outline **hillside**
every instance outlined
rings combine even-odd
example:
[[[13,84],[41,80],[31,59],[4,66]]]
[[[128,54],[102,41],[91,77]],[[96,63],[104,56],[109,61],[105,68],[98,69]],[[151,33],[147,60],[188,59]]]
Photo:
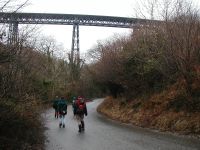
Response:
[[[183,81],[180,81],[175,84],[169,87],[165,90],[160,93],[153,94],[147,98],[139,98],[126,102],[119,99],[114,99],[111,97],[107,97],[103,103],[98,107],[98,112],[102,113],[112,119],[120,121],[126,123],[130,123],[137,126],[148,128],[157,129],[161,131],[165,131],[176,132],[182,134],[191,134],[200,137],[200,102],[197,100],[190,100],[189,97],[185,97],[183,93],[185,91],[183,87],[184,83]]]

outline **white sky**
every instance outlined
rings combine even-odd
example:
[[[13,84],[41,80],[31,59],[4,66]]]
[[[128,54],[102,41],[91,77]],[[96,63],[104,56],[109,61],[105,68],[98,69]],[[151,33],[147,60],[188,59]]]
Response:
[[[113,1],[115,0],[30,0],[28,6],[23,9],[23,12],[47,13],[52,13],[75,14],[85,14],[93,15],[116,16],[129,17],[133,16],[133,0]],[[113,28],[85,26],[79,26],[80,42],[80,51],[85,52],[97,43],[98,40],[103,40],[113,36],[114,33],[123,34],[127,34],[131,29]],[[71,50],[72,36],[72,26],[64,25],[41,25],[41,29],[44,35],[50,35],[55,38],[57,42],[61,42],[67,50]]]
[[[137,4],[136,2],[141,0],[29,0],[29,5],[25,7],[22,11],[24,12],[45,13],[52,13],[75,14],[82,14],[97,15],[112,16],[129,17],[133,17],[135,14],[134,9]],[[93,27],[79,26],[80,38],[80,50],[82,53],[85,52],[97,43],[98,40],[103,40],[113,36],[114,33],[126,34],[131,30],[129,29],[98,27]],[[41,25],[41,29],[44,35],[50,35],[55,38],[57,42],[61,42],[67,50],[71,49],[72,26],[64,25]],[[193,1],[199,4],[199,0],[190,0]]]

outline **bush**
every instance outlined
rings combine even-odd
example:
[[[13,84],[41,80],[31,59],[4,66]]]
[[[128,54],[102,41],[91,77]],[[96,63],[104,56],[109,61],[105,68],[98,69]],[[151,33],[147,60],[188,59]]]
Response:
[[[29,103],[22,101],[24,102],[16,103],[15,101],[11,100],[1,100],[0,103],[0,134],[1,132],[0,139],[0,149],[9,150],[15,150],[36,149],[44,149],[43,145],[44,141],[43,128],[40,118],[40,114],[36,105],[35,101],[29,99]]]

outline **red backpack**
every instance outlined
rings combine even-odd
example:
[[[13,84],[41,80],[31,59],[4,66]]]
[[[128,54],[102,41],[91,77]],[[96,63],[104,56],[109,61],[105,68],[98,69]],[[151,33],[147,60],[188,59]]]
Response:
[[[77,110],[77,112],[80,113],[84,113],[85,103],[80,101],[79,99],[77,102],[77,107],[78,105]]]
[[[83,111],[84,109],[84,104],[79,104],[79,109]]]

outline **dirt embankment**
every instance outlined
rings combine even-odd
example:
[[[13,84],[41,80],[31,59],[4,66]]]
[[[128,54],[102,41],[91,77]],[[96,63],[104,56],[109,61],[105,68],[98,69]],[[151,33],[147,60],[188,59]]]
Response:
[[[112,119],[120,121],[126,123],[130,123],[134,125],[148,128],[157,129],[161,131],[166,131],[175,132],[181,134],[191,134],[200,137],[200,103],[199,99],[193,100],[187,99],[189,98],[184,97],[183,90],[178,89],[176,88],[181,87],[177,84],[160,93],[155,94],[151,96],[147,99],[135,99],[127,102],[120,99],[114,99],[111,97],[107,97],[103,103],[98,107],[97,111],[107,116]]]

